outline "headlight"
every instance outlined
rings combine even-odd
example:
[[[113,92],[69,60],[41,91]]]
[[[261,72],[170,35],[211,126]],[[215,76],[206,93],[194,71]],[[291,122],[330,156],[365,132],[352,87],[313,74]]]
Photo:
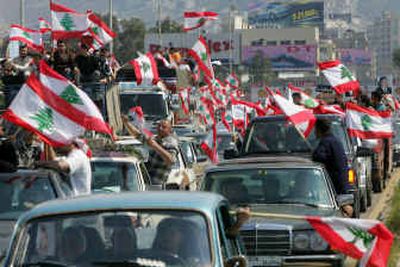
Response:
[[[294,244],[294,248],[297,250],[307,250],[309,247],[310,239],[307,233],[303,232],[305,233],[299,233],[294,235],[294,240],[293,238]]]
[[[328,245],[325,241],[318,233],[314,232],[310,234],[310,246],[313,251],[323,251],[328,249]]]

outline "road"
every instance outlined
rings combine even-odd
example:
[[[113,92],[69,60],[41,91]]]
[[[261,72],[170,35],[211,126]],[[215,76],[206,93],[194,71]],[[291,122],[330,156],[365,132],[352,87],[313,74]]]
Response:
[[[396,169],[393,173],[391,178],[388,182],[385,190],[381,193],[377,194],[373,194],[372,202],[372,206],[368,210],[368,211],[362,214],[360,218],[367,219],[377,219],[381,220],[385,219],[386,212],[389,210],[385,208],[390,204],[391,198],[394,192],[395,187],[399,183],[400,179],[400,169]],[[347,259],[345,265],[347,267],[353,267],[357,266],[357,262],[351,259]],[[400,263],[398,266],[400,267]]]

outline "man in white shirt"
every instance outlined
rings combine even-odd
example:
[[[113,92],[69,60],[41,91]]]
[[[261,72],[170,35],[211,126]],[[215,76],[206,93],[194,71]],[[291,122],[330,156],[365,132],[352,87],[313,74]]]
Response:
[[[61,158],[57,158],[54,151],[50,146],[48,149],[49,160],[45,161],[41,161],[37,163],[37,167],[44,167],[51,168],[64,173],[69,174],[71,184],[75,195],[85,195],[90,194],[91,190],[91,185],[92,175],[90,161],[89,159],[83,150],[79,148],[78,142],[74,142],[73,144],[56,149],[62,154],[66,156]]]

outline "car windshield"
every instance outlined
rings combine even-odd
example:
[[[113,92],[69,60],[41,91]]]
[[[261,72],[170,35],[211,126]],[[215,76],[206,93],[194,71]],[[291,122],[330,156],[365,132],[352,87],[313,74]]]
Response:
[[[162,119],[168,116],[167,112],[166,107],[165,101],[162,94],[121,94],[120,98],[121,104],[121,112],[125,114],[129,114],[129,109],[135,106],[141,106],[146,120],[147,119],[152,120]]]
[[[138,191],[138,174],[136,166],[134,164],[127,162],[119,162],[91,161],[92,169],[92,192],[110,192],[133,191]]]
[[[16,255],[14,266],[42,266],[50,263],[55,266],[148,266],[144,262],[152,261],[153,266],[211,266],[211,255],[207,222],[200,213],[189,211],[132,211],[102,212],[96,213],[46,217],[30,221],[21,232],[21,237],[15,249]]]
[[[232,140],[232,136],[229,134],[218,134],[217,137],[217,148],[219,152],[221,152],[225,151],[225,150],[230,148],[231,143],[233,142]]]
[[[316,137],[313,130],[306,142],[302,136],[292,124],[282,119],[283,120],[257,121],[252,124],[244,150],[245,154],[260,153],[309,153],[317,147],[319,141]],[[350,145],[344,125],[340,120],[331,120],[331,132],[340,140],[344,147],[346,153],[350,153]]]
[[[218,193],[224,195],[233,205],[244,204],[301,204],[313,206],[330,207],[332,206],[331,194],[323,173],[320,169],[310,168],[261,168],[245,169],[239,170],[235,168],[233,171],[218,171],[208,173],[205,179],[205,190]]]
[[[6,216],[12,213],[17,212],[25,211],[32,208],[39,203],[56,198],[55,192],[49,177],[43,176],[32,175],[28,176],[22,176],[15,173],[13,174],[4,174],[0,175],[0,217]]]

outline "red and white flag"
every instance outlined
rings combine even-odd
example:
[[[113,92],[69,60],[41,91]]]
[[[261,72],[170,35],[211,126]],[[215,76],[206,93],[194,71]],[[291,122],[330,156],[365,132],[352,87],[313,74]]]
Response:
[[[200,36],[198,40],[195,44],[192,49],[189,49],[188,53],[197,63],[200,70],[204,72],[204,73],[209,79],[213,80],[214,78],[214,73],[213,68],[211,62],[211,56],[209,48],[203,36]]]
[[[39,20],[39,29],[41,33],[45,33],[50,31],[52,30],[50,22],[49,22],[43,18],[41,17],[37,20]]]
[[[203,12],[184,12],[184,31],[189,31],[200,28],[201,27],[205,25],[207,21],[212,21],[218,19],[218,13],[207,11]]]
[[[21,42],[25,44],[32,49],[36,50],[40,52],[43,51],[44,47],[42,39],[42,33],[39,31],[26,28],[16,24],[14,24],[10,26],[9,40],[12,41],[17,41]]]
[[[221,121],[228,132],[232,132],[232,128],[231,127],[230,122],[232,122],[232,118],[229,114],[228,116],[227,113],[224,109],[221,113]]]
[[[113,32],[108,26],[105,22],[104,22],[97,16],[93,13],[91,11],[88,15],[88,16],[90,23],[90,29],[89,31],[92,36],[96,36],[96,41],[100,43],[102,47],[103,46],[109,43],[116,37],[116,33]]]
[[[83,14],[65,6],[50,1],[50,6],[52,22],[52,35],[53,39],[79,38],[89,29],[90,25],[90,21],[88,18],[88,14]]]
[[[282,96],[277,94],[272,94],[275,103],[283,113],[289,121],[291,121],[294,125],[303,135],[306,139],[308,137],[312,130],[316,121],[315,117],[311,110],[305,108],[294,104]]]
[[[307,217],[307,220],[311,225],[329,244],[332,250],[340,251],[342,253],[360,261],[358,266],[383,267],[387,266],[391,248],[394,236],[385,226],[382,222],[374,220],[356,219],[329,217]]]
[[[320,105],[319,101],[313,98],[307,94],[302,90],[301,89],[296,87],[289,83],[288,85],[289,91],[289,98],[291,98],[293,92],[294,93],[299,93],[301,97],[301,104],[305,106],[304,107],[313,109],[314,108],[318,107]]]
[[[65,113],[55,109],[51,99],[48,99],[45,91],[48,90],[43,87],[38,79],[32,74],[20,90],[6,111],[2,115],[5,119],[19,126],[37,134],[43,141],[52,146],[57,147],[71,144],[75,139],[84,134],[86,128],[70,119]]]
[[[389,111],[381,111],[381,112],[371,109],[359,106],[353,103],[347,102],[346,105],[346,122],[349,134],[352,136],[361,138],[362,139],[368,139],[389,138],[393,136],[392,121],[392,113]]]
[[[39,65],[40,67],[40,82],[42,86],[41,95],[51,107],[68,118],[86,129],[108,134],[112,136],[112,131],[108,124],[104,121],[103,117],[98,108],[84,91],[80,89],[67,79],[52,69],[42,60]]]
[[[152,54],[148,53],[144,55],[141,55],[137,58],[133,60],[130,61],[130,63],[133,67],[136,77],[137,86],[138,85],[142,85],[140,84],[149,85],[153,85],[157,84],[160,79],[156,62]]]
[[[213,163],[218,163],[217,143],[217,132],[216,125],[215,120],[206,138],[201,144],[200,146],[202,150],[203,150]]]
[[[318,107],[314,109],[314,113],[317,114],[332,114],[339,115],[339,116],[344,118],[345,117],[345,113],[343,109],[338,105],[319,105]]]
[[[359,91],[360,85],[349,69],[338,60],[330,61],[322,62],[318,64],[320,69],[330,84],[338,94],[342,94],[349,91]]]
[[[190,94],[191,90],[190,88],[186,88],[179,91],[179,97],[181,101],[182,108],[185,114],[189,114],[190,98]]]
[[[225,81],[229,88],[234,89],[238,89],[240,85],[240,83],[239,78],[234,74],[236,73],[231,73],[226,79]]]

